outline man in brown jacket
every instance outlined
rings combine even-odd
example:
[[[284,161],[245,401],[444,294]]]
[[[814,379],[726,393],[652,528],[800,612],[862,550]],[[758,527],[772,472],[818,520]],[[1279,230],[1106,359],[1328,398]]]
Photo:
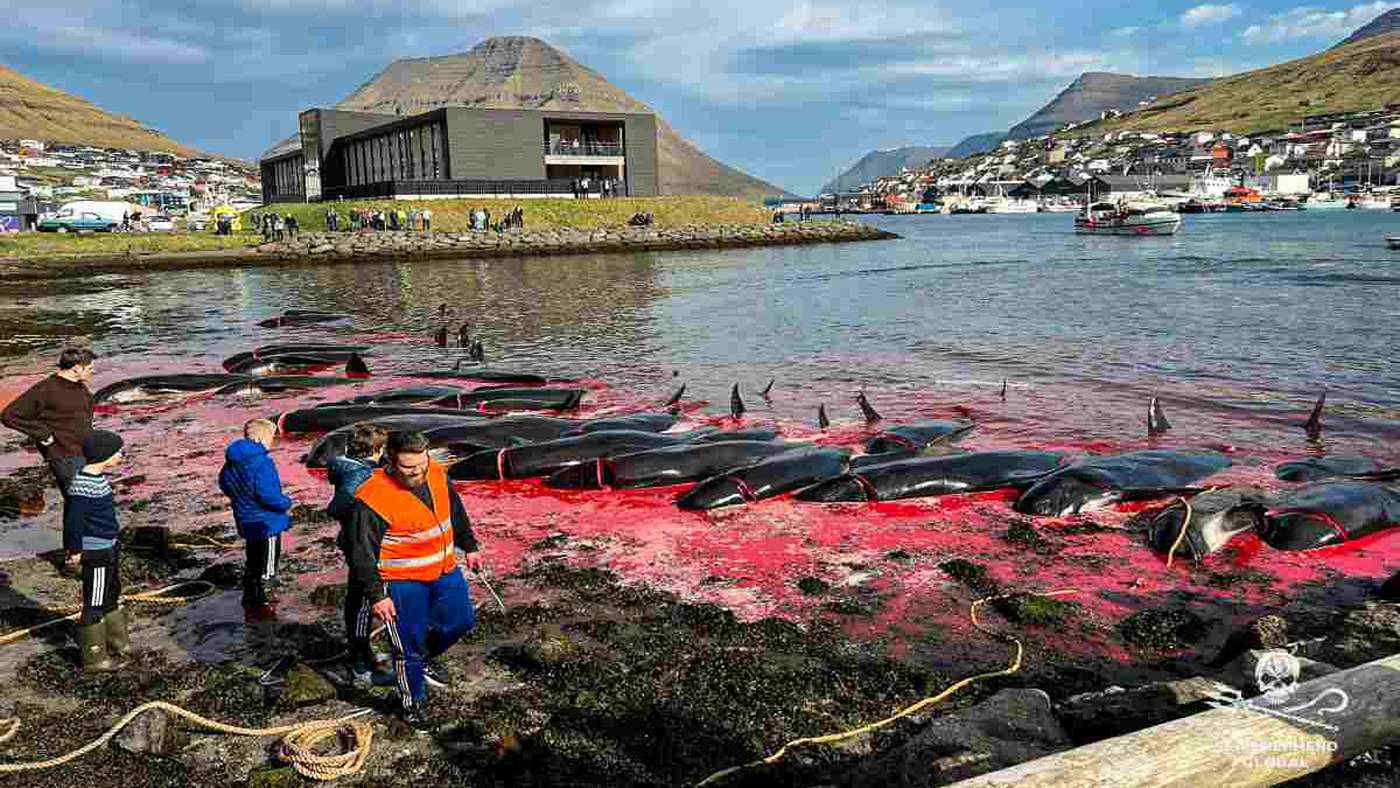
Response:
[[[6,406],[0,414],[0,424],[25,434],[34,441],[53,474],[66,508],[70,483],[85,463],[82,447],[83,442],[92,431],[93,413],[93,397],[86,384],[92,380],[95,355],[89,348],[69,346],[60,353],[57,372],[36,384]],[[75,563],[82,553],[69,555],[69,563]]]

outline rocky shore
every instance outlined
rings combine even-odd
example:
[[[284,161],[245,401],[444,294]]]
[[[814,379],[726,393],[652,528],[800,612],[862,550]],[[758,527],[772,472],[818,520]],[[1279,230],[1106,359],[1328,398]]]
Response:
[[[898,235],[858,222],[813,222],[758,225],[692,225],[669,227],[616,227],[612,228],[444,232],[381,231],[343,232],[302,232],[292,239],[265,243],[243,249],[200,252],[111,254],[72,256],[42,260],[0,259],[0,269],[35,273],[36,269],[93,271],[338,263],[393,259],[468,258],[593,254],[814,244],[893,239]]]

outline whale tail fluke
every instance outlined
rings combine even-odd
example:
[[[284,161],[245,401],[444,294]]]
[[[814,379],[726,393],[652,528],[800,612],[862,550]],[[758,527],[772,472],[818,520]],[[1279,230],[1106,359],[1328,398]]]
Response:
[[[879,421],[882,417],[871,405],[865,396],[863,391],[856,396],[856,401],[862,411],[867,423],[873,423]]]
[[[775,383],[775,379],[771,379],[759,395],[764,399],[769,401],[772,389]]]
[[[347,376],[367,376],[371,373],[363,358],[357,353],[351,353],[346,363],[345,372]]]
[[[665,407],[673,407],[677,406],[685,392],[686,388],[686,384],[682,384],[679,388],[664,404]]]
[[[1306,423],[1304,425],[1307,436],[1312,439],[1316,439],[1320,437],[1322,433],[1322,413],[1326,398],[1326,390],[1323,390],[1317,400]]]
[[[823,403],[819,405],[817,417],[817,422],[820,429],[825,430],[831,425]]]
[[[738,383],[732,386],[730,403],[731,405],[731,413],[734,419],[740,419],[746,411],[745,407],[740,395]]]
[[[1171,429],[1171,425],[1167,419],[1164,412],[1159,399],[1155,396],[1150,399],[1147,417],[1147,427],[1149,436],[1157,436]]]

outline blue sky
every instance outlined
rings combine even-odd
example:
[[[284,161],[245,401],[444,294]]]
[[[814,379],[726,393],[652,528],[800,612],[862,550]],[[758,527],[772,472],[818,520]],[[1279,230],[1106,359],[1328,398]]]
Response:
[[[545,39],[652,106],[686,136],[720,160],[800,193],[810,193],[870,149],[913,144],[951,144],[970,134],[1005,129],[1032,113],[1082,72],[1094,69],[1157,76],[1214,76],[1267,65],[1325,49],[1400,0],[1329,3],[1254,2],[1126,4],[1102,1],[984,3],[979,0],[891,2],[875,6],[844,2],[748,2],[704,6],[667,0],[474,0],[118,0],[102,4],[57,0],[44,8],[29,4],[0,30],[7,65],[27,75],[153,125],[186,145],[249,159],[293,131],[298,110],[337,102],[393,59],[460,52],[493,35],[533,35]]]

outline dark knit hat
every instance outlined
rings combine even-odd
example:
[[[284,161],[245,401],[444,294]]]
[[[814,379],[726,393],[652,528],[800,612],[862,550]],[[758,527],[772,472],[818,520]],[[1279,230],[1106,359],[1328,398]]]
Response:
[[[85,463],[94,464],[104,462],[114,456],[122,449],[124,442],[120,435],[106,430],[93,430],[84,441],[82,447]]]

